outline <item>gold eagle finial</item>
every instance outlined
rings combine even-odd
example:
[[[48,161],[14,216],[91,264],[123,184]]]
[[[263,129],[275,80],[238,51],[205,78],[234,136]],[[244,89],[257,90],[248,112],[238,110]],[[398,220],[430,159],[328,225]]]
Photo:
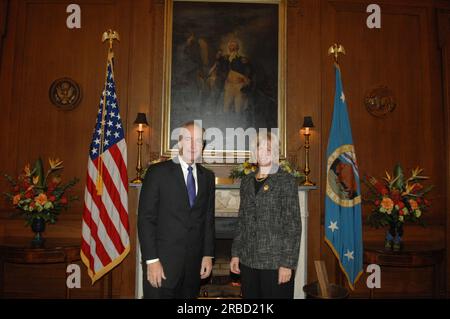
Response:
[[[112,49],[113,41],[116,40],[120,42],[120,37],[118,32],[111,29],[108,29],[110,30],[104,32],[102,36],[102,42],[104,42],[107,40],[109,40],[109,45],[110,49]]]
[[[334,43],[328,50],[328,55],[334,55],[334,59],[337,64],[338,62],[339,53],[340,54],[346,54],[345,49],[341,44]]]

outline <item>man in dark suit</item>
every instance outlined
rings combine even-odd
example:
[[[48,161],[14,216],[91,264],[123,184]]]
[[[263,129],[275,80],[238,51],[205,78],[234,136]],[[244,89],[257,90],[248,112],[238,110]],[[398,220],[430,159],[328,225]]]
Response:
[[[176,299],[197,298],[199,291],[201,279],[207,278],[210,274],[212,269],[212,259],[214,251],[215,227],[214,223],[215,213],[215,178],[214,173],[197,163],[201,160],[204,143],[202,129],[193,122],[187,122],[182,128],[179,140],[179,155],[173,159],[153,165],[149,168],[144,180],[140,196],[138,222],[138,232],[143,262],[144,283],[143,281],[144,298],[161,299]]]

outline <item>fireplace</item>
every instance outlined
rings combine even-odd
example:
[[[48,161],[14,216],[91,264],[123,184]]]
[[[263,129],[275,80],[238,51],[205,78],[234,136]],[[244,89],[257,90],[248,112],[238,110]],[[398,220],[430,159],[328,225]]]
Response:
[[[229,264],[231,256],[231,249],[232,239],[216,239],[215,244],[215,252],[216,252],[214,260],[213,271],[212,276],[230,276],[230,269]]]
[[[200,296],[210,298],[239,298],[241,293],[240,286],[240,276],[236,274],[231,273],[229,265],[231,256],[231,251],[232,239],[220,239],[216,238],[215,243],[215,256],[211,276],[207,279],[203,280],[200,290]]]
[[[206,281],[202,283],[200,295],[204,297],[215,298],[238,298],[240,295],[240,280],[239,276],[230,272],[229,264],[231,256],[231,247],[237,224],[237,220],[240,200],[239,195],[239,185],[216,185],[215,226],[216,237],[215,242],[215,258],[211,277]]]

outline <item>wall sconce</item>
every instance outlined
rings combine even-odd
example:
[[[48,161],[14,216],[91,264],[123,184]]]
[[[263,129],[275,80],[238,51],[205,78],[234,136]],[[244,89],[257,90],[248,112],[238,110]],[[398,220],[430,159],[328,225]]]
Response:
[[[148,124],[145,113],[138,113],[135,121],[134,122],[135,125],[139,125],[137,130],[138,134],[138,143],[137,141],[138,149],[137,164],[136,169],[137,175],[135,179],[131,181],[131,183],[140,184],[142,183],[142,176],[141,151],[143,143],[143,135],[144,127],[148,127]]]
[[[304,170],[305,176],[305,180],[303,184],[305,186],[314,186],[315,184],[309,180],[310,169],[309,166],[309,148],[310,150],[309,138],[311,134],[311,132],[310,132],[314,127],[313,121],[311,116],[305,116],[301,131],[305,138],[305,166]]]

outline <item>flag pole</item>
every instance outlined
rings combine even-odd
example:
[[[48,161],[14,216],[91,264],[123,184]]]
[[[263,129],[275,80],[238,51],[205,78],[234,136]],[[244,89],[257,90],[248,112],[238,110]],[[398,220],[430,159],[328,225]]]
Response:
[[[106,88],[108,73],[108,67],[111,63],[111,68],[113,67],[112,62],[114,56],[113,49],[113,41],[115,40],[120,41],[120,37],[117,31],[112,31],[114,30],[110,29],[104,32],[102,36],[102,41],[103,43],[108,40],[109,44],[108,54],[107,59],[105,79],[105,83],[103,93],[102,114],[100,139],[100,155],[98,159],[97,170],[97,179],[96,183],[97,195],[102,195],[103,187],[103,181],[102,177],[103,169],[103,160],[102,162],[104,143],[104,130],[105,122],[106,94]]]
[[[342,274],[344,274],[349,286],[351,290],[355,290],[355,285],[362,275],[363,255],[363,248],[361,218],[361,195],[357,192],[354,198],[342,197],[340,190],[334,188],[329,182],[330,178],[327,178],[325,208],[325,226],[329,221],[330,225],[325,227],[325,241],[328,245],[337,259],[336,269],[337,279],[341,285],[343,285]],[[336,85],[334,107],[332,124],[330,132],[330,138],[327,149],[327,177],[333,164],[343,155],[351,160],[352,172],[357,171],[356,158],[353,144],[345,99],[345,95],[343,91],[339,63],[339,58],[341,54],[346,55],[345,49],[341,44],[335,43],[328,49],[328,55],[332,55],[334,60]],[[344,221],[352,214],[341,214],[341,210],[353,209],[353,216],[348,225],[352,235],[349,244],[353,247],[351,251],[347,248],[346,254],[343,254],[343,248],[342,243],[347,239],[340,234],[343,229],[339,230],[338,224],[342,222],[341,217]],[[330,141],[333,135],[331,134],[335,134],[335,140],[339,139],[338,145],[333,145],[330,149]],[[346,257],[348,261],[353,260],[358,264],[344,264],[344,257]],[[340,118],[337,119],[339,126],[335,126],[335,114],[340,114]],[[359,178],[354,177],[359,175],[352,174],[355,184],[359,184]],[[342,129],[349,131],[347,137],[342,136]]]

